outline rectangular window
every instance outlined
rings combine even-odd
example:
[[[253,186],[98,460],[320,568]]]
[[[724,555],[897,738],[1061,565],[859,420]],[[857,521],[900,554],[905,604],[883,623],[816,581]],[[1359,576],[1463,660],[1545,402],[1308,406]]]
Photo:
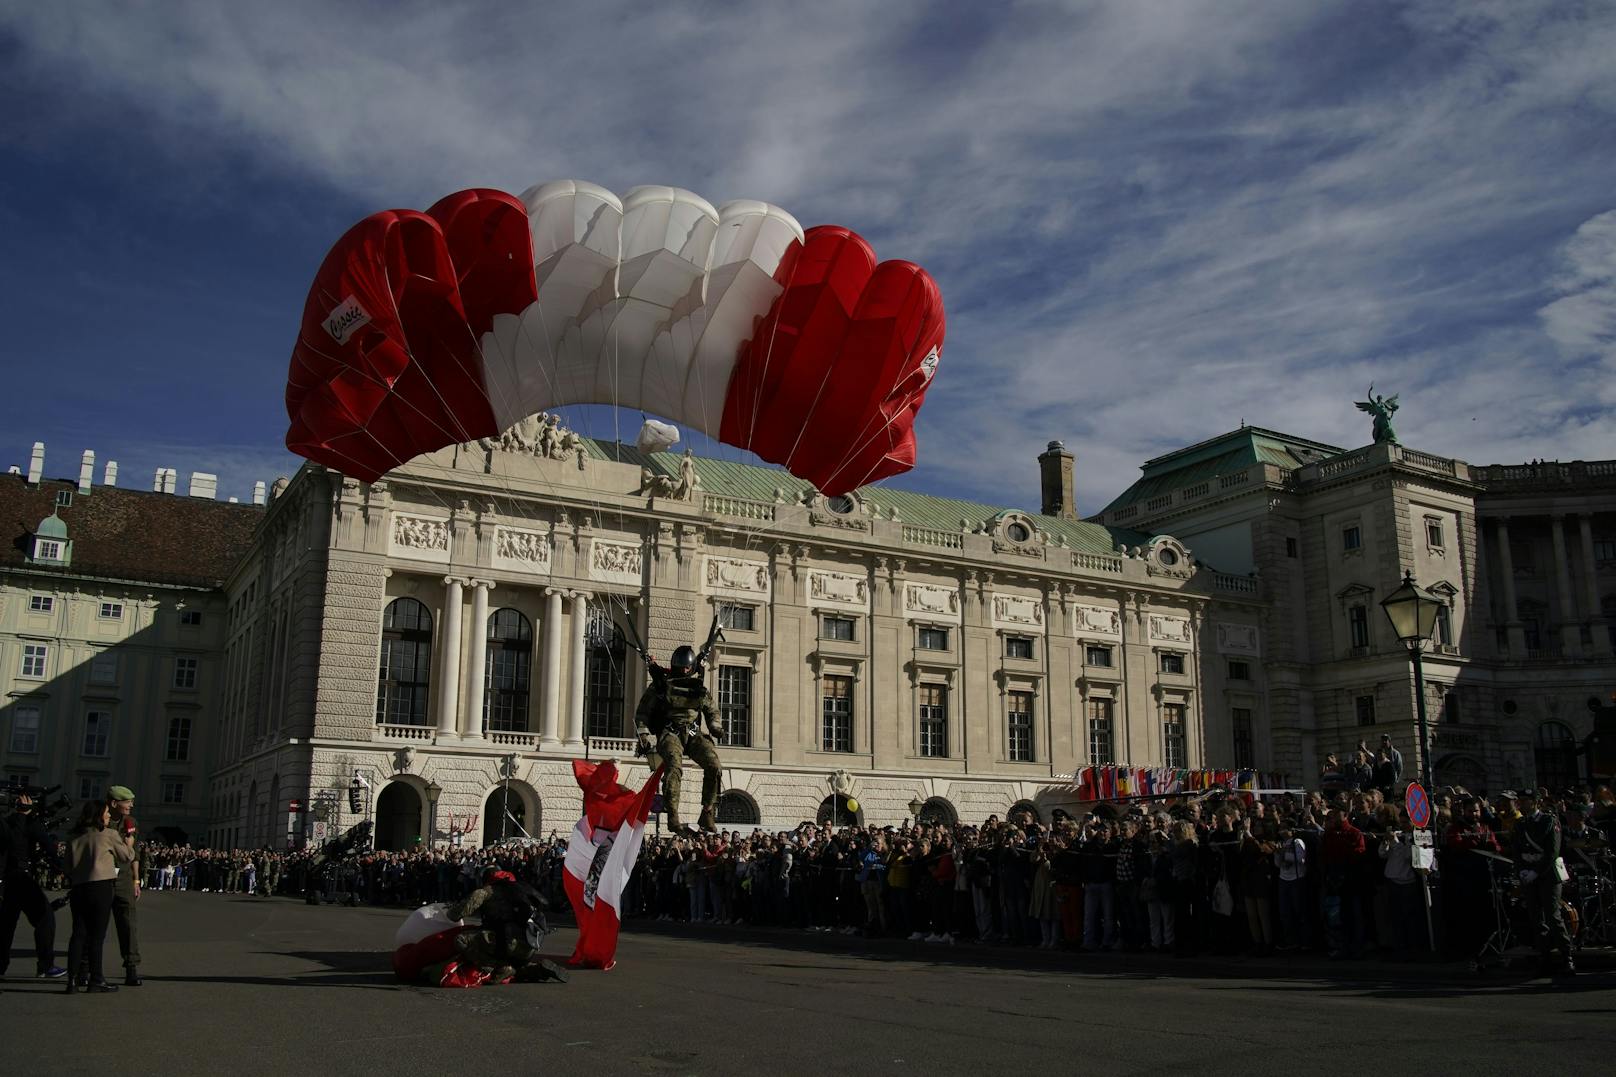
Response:
[[[1455,643],[1449,607],[1444,605],[1437,608],[1437,612],[1434,631],[1434,641],[1438,646],[1447,647],[1454,646]]]
[[[173,687],[182,690],[191,690],[196,688],[198,667],[198,659],[187,657],[177,657],[175,661]]]
[[[102,619],[121,620],[123,616],[123,604],[116,602],[101,602],[99,606],[99,617]]]
[[[825,676],[823,680],[822,715],[822,749],[829,752],[852,752],[853,678],[846,676]]]
[[[1012,691],[1007,694],[1007,748],[1009,761],[1034,762],[1033,719],[1033,693],[1026,691]]]
[[[1368,608],[1360,605],[1348,608],[1350,645],[1354,648],[1367,648],[1369,644]]]
[[[55,500],[56,507],[63,508],[70,507],[73,499],[73,492],[70,490],[60,490],[56,493]]]
[[[919,755],[930,757],[947,757],[947,698],[945,685],[923,684],[919,686]]]
[[[1184,654],[1176,652],[1165,651],[1160,653],[1159,666],[1161,672],[1171,674],[1183,674],[1185,670]]]
[[[1531,618],[1522,618],[1524,641],[1528,650],[1535,651],[1542,649],[1541,625],[1536,617]]]
[[[721,627],[739,631],[754,631],[756,608],[750,605],[724,602],[718,604],[716,611]]]
[[[1288,558],[1299,558],[1299,547],[1298,540],[1293,537],[1287,537],[1285,541],[1286,545],[1286,554]]]
[[[53,611],[54,600],[51,595],[30,595],[29,602],[29,612],[47,613]]]
[[[1228,665],[1228,679],[1232,681],[1247,681],[1251,680],[1249,663],[1241,660],[1229,660]]]
[[[916,644],[917,649],[928,650],[945,651],[949,649],[949,633],[947,629],[922,626],[917,629]]]
[[[1444,694],[1442,711],[1440,720],[1440,724],[1459,724],[1461,720],[1460,697],[1456,691],[1450,691]]]
[[[1605,539],[1594,541],[1594,560],[1601,562],[1616,561],[1616,540]]]
[[[721,729],[720,743],[725,746],[750,746],[750,705],[753,670],[747,666],[723,665],[718,668],[717,698]]]
[[[1255,768],[1255,741],[1252,714],[1250,708],[1232,708],[1233,759],[1237,769]]]
[[[82,751],[82,756],[98,758],[107,756],[109,747],[112,719],[110,713],[102,711],[90,711],[86,713]]]
[[[35,538],[34,559],[38,561],[57,561],[61,560],[62,545],[59,541],[40,539]]]
[[[104,776],[98,775],[81,775],[79,779],[79,800],[98,800],[104,796]]]
[[[193,627],[202,625],[203,616],[202,611],[196,610],[180,610],[179,623],[183,626],[189,626]]]
[[[1025,659],[1029,660],[1035,658],[1033,638],[1018,636],[1008,636],[1006,640],[1006,657],[1014,659]]]
[[[1089,744],[1089,763],[1097,765],[1113,763],[1113,723],[1114,701],[1109,699],[1090,699],[1086,704]]]
[[[1166,767],[1187,767],[1187,746],[1186,725],[1187,705],[1175,703],[1163,704],[1164,728],[1164,756]]]
[[[1344,551],[1353,551],[1362,548],[1361,528],[1356,524],[1342,529],[1342,547]]]
[[[1443,526],[1439,519],[1426,518],[1425,525],[1428,546],[1439,548],[1444,546]]]
[[[164,781],[161,785],[161,803],[168,805],[182,805],[185,801],[186,782],[180,781]]]
[[[166,753],[165,757],[167,761],[182,762],[189,761],[192,720],[188,717],[174,717],[170,719],[168,728]]]
[[[20,674],[22,678],[37,679],[45,678],[48,653],[48,646],[43,644],[24,644]]]
[[[848,617],[825,615],[821,617],[821,639],[847,641],[855,641],[855,619]]]
[[[1372,726],[1376,723],[1375,706],[1375,698],[1371,695],[1362,695],[1355,697],[1355,705],[1356,725],[1361,726]]]
[[[1089,666],[1108,668],[1113,666],[1112,647],[1092,644],[1085,647],[1085,664]]]
[[[117,683],[118,673],[118,655],[112,651],[102,651],[95,654],[91,659],[89,671],[89,680],[91,684],[100,685],[112,685]]]
[[[13,706],[9,748],[11,754],[34,754],[38,752],[39,736],[41,721],[41,708],[35,705],[20,705]]]

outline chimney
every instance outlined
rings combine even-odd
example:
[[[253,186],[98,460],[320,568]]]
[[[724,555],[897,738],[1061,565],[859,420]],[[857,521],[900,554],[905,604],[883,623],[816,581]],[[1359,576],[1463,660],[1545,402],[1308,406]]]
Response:
[[[193,472],[188,486],[188,496],[196,498],[216,499],[217,485],[217,475],[215,474]]]
[[[177,491],[177,471],[172,468],[159,468],[156,473],[153,490],[156,492],[172,494]]]
[[[31,485],[37,486],[41,481],[44,459],[44,443],[36,441],[33,445],[31,455],[27,482]]]
[[[8,474],[13,475],[22,475],[21,468],[16,465],[10,465],[8,468]]]
[[[1074,478],[1075,458],[1059,440],[1051,440],[1045,452],[1038,456],[1041,480],[1042,502],[1042,515],[1075,521],[1077,517],[1074,493]]]
[[[118,470],[118,465],[116,461],[109,461],[105,464],[103,485],[111,487],[116,486]]]
[[[163,484],[166,468],[159,468],[155,470],[152,492],[163,492]]]
[[[78,484],[78,494],[87,495],[91,492],[95,459],[94,450],[85,450],[82,455],[81,462],[81,467]]]
[[[232,504],[239,504],[239,500],[236,496],[231,496],[227,498],[227,503]]]
[[[266,483],[262,480],[254,482],[252,497],[252,504],[256,506],[261,506],[265,504],[266,498]]]

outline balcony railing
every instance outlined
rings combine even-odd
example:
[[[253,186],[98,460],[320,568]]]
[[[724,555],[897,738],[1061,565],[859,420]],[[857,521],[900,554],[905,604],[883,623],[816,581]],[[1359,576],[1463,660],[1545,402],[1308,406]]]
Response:
[[[513,731],[489,731],[486,735],[486,739],[492,744],[497,746],[516,747],[528,750],[533,750],[537,742],[537,734],[531,732]]]
[[[1092,571],[1115,573],[1119,574],[1123,572],[1123,563],[1122,558],[1078,552],[1073,554],[1073,562],[1075,567]]]
[[[1241,576],[1218,572],[1213,572],[1213,585],[1216,589],[1229,592],[1247,594],[1256,594],[1258,590],[1257,580],[1251,577]]]
[[[729,496],[708,494],[703,497],[703,511],[710,515],[727,516],[766,522],[775,520],[776,508],[775,503]]]
[[[611,758],[633,758],[635,754],[636,742],[633,738],[588,737],[586,744],[586,759]]]
[[[431,741],[435,733],[435,727],[428,725],[377,724],[376,729],[376,734],[380,739],[414,741]]]
[[[904,525],[901,532],[902,540],[907,543],[933,546],[948,549],[961,549],[963,545],[963,537],[959,532]]]

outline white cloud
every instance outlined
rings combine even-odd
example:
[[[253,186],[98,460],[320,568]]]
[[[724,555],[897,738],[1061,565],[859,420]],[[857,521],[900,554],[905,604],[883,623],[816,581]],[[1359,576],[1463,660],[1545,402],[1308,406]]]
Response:
[[[677,182],[710,197],[775,199],[809,222],[836,220],[868,234],[884,255],[912,257],[935,271],[950,306],[950,346],[920,424],[923,466],[900,484],[988,499],[1037,500],[1035,454],[1054,436],[1079,453],[1080,504],[1093,510],[1128,483],[1142,459],[1247,422],[1349,446],[1367,441],[1367,423],[1350,406],[1370,381],[1401,396],[1404,441],[1479,461],[1611,454],[1613,389],[1590,390],[1582,366],[1612,359],[1616,245],[1608,134],[1616,105],[1616,20],[1608,9],[1524,3],[1302,4],[1280,0],[915,7],[835,0],[815,5],[752,3],[727,15],[707,4],[549,6],[93,4],[17,7],[4,15],[29,76],[54,92],[72,139],[109,93],[142,105],[154,140],[184,161],[189,139],[233,147],[265,169],[320,183],[363,205],[426,204],[460,185],[522,186],[570,174],[622,189],[640,182]]]

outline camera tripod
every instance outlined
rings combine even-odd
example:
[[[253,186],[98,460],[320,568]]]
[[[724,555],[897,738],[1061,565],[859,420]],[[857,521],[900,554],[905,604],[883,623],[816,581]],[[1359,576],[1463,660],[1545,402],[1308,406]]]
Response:
[[[1506,955],[1512,944],[1512,932],[1508,911],[1508,897],[1502,881],[1514,863],[1509,858],[1479,849],[1472,849],[1475,854],[1484,858],[1488,869],[1490,898],[1494,916],[1494,929],[1471,960],[1472,971],[1480,972],[1488,966],[1490,958],[1494,958],[1502,967],[1507,967],[1510,961]]]

